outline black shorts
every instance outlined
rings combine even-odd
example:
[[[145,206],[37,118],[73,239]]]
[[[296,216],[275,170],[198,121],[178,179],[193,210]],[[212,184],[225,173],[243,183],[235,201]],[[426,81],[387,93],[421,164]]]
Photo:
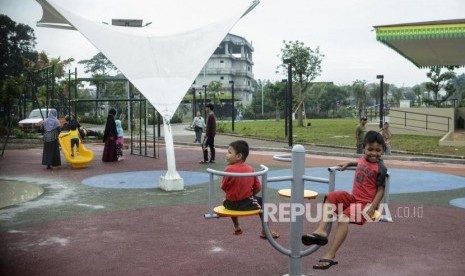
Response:
[[[81,139],[77,138],[74,138],[70,140],[71,144],[71,147],[72,149],[75,144],[78,148],[79,146],[79,140]]]
[[[262,209],[262,197],[252,196],[251,197],[238,201],[230,201],[225,199],[223,202],[223,206],[228,209],[233,210],[242,211],[255,210]]]

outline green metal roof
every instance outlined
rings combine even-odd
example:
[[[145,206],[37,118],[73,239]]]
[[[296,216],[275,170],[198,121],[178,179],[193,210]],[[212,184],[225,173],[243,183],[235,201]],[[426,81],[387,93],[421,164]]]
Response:
[[[383,43],[400,54],[420,68],[435,66],[465,66],[465,19],[460,19],[456,20],[433,21],[390,25],[374,26],[377,40]]]

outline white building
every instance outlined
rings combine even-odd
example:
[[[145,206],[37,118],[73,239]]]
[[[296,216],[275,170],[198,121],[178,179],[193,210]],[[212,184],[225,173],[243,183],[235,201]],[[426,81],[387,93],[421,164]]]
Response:
[[[253,91],[252,82],[254,78],[253,71],[253,61],[252,57],[253,47],[245,38],[232,34],[228,34],[221,43],[205,65],[195,80],[194,86],[199,96],[204,90],[203,85],[207,85],[213,81],[218,81],[222,83],[222,87],[221,91],[230,95],[231,91],[231,85],[230,81],[234,81],[236,107],[238,102],[241,102],[243,106],[249,105],[252,101],[252,95]]]

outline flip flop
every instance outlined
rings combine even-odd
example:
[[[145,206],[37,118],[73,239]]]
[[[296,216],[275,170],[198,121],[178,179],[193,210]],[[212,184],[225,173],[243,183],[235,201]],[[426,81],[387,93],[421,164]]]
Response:
[[[314,265],[313,268],[314,269],[326,270],[327,269],[334,265],[337,265],[338,263],[339,262],[329,259],[320,259],[318,263],[318,265]],[[323,264],[324,263],[326,264]]]
[[[274,231],[271,232],[273,239],[278,239],[280,237],[279,233],[278,233]],[[267,239],[265,234],[262,233],[260,236],[261,239],[265,240]]]
[[[326,245],[328,242],[328,238],[326,237],[324,237],[315,233],[308,235],[303,235],[301,239],[303,244],[308,246],[314,244],[321,246]]]
[[[241,229],[237,229],[239,230],[235,230],[233,234],[236,235],[241,235],[243,233]]]

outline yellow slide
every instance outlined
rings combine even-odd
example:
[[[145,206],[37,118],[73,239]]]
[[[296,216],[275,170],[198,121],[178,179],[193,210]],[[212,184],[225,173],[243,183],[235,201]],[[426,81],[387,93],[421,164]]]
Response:
[[[71,156],[71,146],[70,137],[68,132],[64,132],[59,134],[59,142],[64,155],[66,159],[71,165],[72,167],[77,169],[86,167],[94,158],[94,154],[92,150],[87,149],[80,139],[79,146],[79,154],[76,154],[76,147],[74,157]]]

